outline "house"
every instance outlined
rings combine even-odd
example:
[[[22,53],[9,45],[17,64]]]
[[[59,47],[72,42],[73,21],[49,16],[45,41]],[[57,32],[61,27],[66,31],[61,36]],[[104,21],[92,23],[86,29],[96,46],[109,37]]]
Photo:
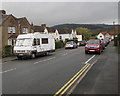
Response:
[[[111,35],[107,32],[100,32],[97,36],[97,38],[101,40],[102,39],[110,39],[111,37]]]
[[[58,30],[52,27],[48,27],[44,24],[41,24],[41,26],[35,26],[37,25],[33,26],[33,32],[38,32],[42,34],[52,34],[56,42],[57,41],[59,40],[59,35]]]
[[[60,35],[60,40],[66,41],[65,40],[73,39],[77,38],[76,35],[77,37],[76,30],[70,29],[59,29],[58,31]]]
[[[78,32],[76,32],[76,36],[78,40],[78,41],[82,41],[82,35]]]
[[[30,30],[31,27],[30,24],[26,18],[25,17],[21,18],[17,18],[15,17],[11,14],[12,15],[8,15],[7,16],[6,11],[2,10],[0,10],[0,37],[1,35],[0,40],[2,40],[2,44],[0,46],[0,51],[2,51],[2,47],[4,47],[6,45],[14,45],[16,41],[16,39],[19,34],[24,34],[32,32]]]

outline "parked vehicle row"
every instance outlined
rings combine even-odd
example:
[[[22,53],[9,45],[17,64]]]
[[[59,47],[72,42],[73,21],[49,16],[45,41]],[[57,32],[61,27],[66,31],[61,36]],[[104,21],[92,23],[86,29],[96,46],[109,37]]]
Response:
[[[110,41],[108,40],[102,40],[96,39],[92,39],[88,41],[87,42],[85,48],[85,54],[91,53],[95,52],[94,53],[102,54],[100,53],[103,52],[108,44],[109,44]]]
[[[76,43],[73,41],[68,41],[67,43],[66,41],[65,49],[72,48],[73,49],[78,47]]]
[[[82,41],[78,41],[77,45],[80,46],[85,46],[86,45],[86,41],[84,40]]]

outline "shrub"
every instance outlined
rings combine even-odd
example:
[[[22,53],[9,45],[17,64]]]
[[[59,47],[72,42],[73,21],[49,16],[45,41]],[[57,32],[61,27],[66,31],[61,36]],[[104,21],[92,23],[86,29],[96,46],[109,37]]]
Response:
[[[58,41],[56,41],[55,44],[55,49],[61,48],[64,47],[64,44],[62,40]]]
[[[74,41],[76,44],[78,41],[78,39],[72,39],[68,40],[65,40],[65,45],[66,43],[66,42],[70,41]]]
[[[3,50],[2,57],[8,57],[13,55],[13,46],[9,45],[5,45],[7,46],[4,46]]]

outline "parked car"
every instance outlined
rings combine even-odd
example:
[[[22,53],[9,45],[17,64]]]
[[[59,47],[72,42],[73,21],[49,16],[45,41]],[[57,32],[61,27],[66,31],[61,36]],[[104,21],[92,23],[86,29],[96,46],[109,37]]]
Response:
[[[85,46],[86,45],[86,41],[84,40],[82,41],[78,41],[78,45],[81,46]]]
[[[85,47],[85,52],[86,54],[90,53],[95,52],[99,54],[101,54],[102,50],[103,52],[103,47],[100,40],[98,39],[92,39],[88,41],[87,42],[87,43]]]
[[[104,39],[103,40],[102,38],[101,43],[104,51],[105,47],[106,49],[107,43]]]
[[[77,48],[77,44],[73,41],[68,41],[67,43],[66,41],[65,49],[72,48]]]
[[[54,51],[55,49],[55,42],[53,36],[49,34],[32,33],[31,33],[29,34],[24,34],[18,35],[17,39],[16,44],[14,47],[14,53],[18,58],[19,59],[23,58],[24,57],[29,57],[34,58],[38,55],[43,54],[47,55],[48,53]]]

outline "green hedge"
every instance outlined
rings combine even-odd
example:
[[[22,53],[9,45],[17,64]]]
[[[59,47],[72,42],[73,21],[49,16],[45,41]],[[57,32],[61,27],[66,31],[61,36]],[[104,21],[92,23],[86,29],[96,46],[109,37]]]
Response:
[[[8,57],[13,55],[13,46],[9,45],[6,45],[5,47],[4,45],[2,57]]]
[[[64,45],[63,41],[56,41],[55,44],[55,49],[62,48],[64,47]]]
[[[68,40],[65,40],[65,45],[66,43],[66,42],[70,41],[74,41],[76,44],[78,41],[78,39],[72,39]]]

